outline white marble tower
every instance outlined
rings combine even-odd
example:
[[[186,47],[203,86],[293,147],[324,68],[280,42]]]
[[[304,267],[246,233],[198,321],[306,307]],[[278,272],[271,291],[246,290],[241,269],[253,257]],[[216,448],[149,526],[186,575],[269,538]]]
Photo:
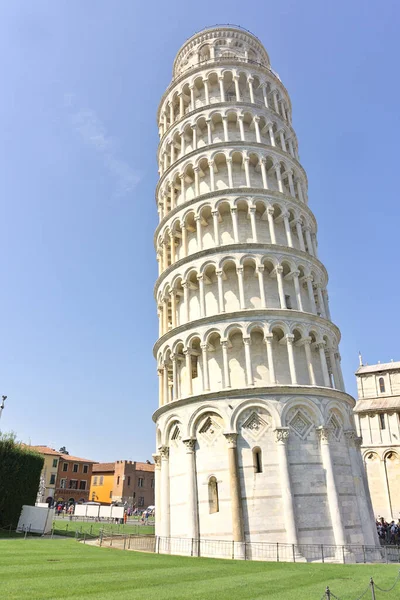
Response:
[[[371,505],[352,415],[354,400],[344,390],[338,346],[341,332],[331,321],[327,293],[327,273],[317,254],[317,221],[308,206],[307,176],[300,163],[289,95],[276,72],[272,70],[267,52],[256,36],[236,26],[215,26],[194,35],[180,48],[173,66],[173,79],[160,102],[158,117],[160,140],[158,156],[160,178],[156,192],[159,222],[154,238],[160,271],[155,288],[160,327],[155,349],[159,378],[159,406],[154,415],[157,428],[156,481],[157,535],[162,536],[223,539],[236,541],[269,541],[296,544],[376,544]]]

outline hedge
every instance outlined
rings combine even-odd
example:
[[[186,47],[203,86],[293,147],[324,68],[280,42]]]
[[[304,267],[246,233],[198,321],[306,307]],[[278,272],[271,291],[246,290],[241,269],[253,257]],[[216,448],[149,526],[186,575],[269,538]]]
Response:
[[[44,458],[33,451],[17,442],[13,434],[0,434],[0,527],[9,527],[10,525],[14,528],[17,526],[22,507],[24,505],[35,505],[39,487],[41,471],[44,463]]]

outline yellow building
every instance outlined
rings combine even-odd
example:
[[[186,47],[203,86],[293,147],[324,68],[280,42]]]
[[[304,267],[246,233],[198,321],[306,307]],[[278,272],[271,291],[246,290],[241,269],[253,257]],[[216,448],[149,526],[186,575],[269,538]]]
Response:
[[[57,476],[59,460],[61,455],[60,452],[46,446],[30,446],[30,448],[43,456],[44,460],[41,476],[41,484],[43,481],[43,487],[39,492],[40,498],[38,498],[41,502],[48,502],[54,498]]]
[[[99,502],[102,504],[111,504],[113,491],[115,463],[100,463],[93,465],[89,497],[91,501]]]

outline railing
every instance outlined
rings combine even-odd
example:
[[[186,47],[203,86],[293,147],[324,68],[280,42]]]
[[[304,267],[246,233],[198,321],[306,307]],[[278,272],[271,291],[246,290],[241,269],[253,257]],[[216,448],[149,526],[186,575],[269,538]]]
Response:
[[[371,576],[370,581],[366,589],[359,595],[353,600],[360,600],[365,597],[366,599],[366,595],[369,591],[371,596],[369,596],[372,600],[376,600],[376,589],[383,593],[390,593],[396,587],[400,580],[400,570],[396,579],[391,587],[386,589],[379,587]],[[337,596],[330,590],[328,585],[324,594],[320,600],[342,600]]]
[[[200,539],[155,536],[147,535],[131,535],[120,533],[110,533],[103,529],[99,536],[100,544],[120,548],[128,544],[123,540],[130,538],[129,549],[140,550],[145,546],[146,551],[157,553],[197,557],[210,557],[232,559],[284,562],[309,562],[353,564],[358,563],[400,563],[400,546],[381,546],[349,545],[341,546],[321,544],[293,544],[258,542],[235,542],[227,540]]]

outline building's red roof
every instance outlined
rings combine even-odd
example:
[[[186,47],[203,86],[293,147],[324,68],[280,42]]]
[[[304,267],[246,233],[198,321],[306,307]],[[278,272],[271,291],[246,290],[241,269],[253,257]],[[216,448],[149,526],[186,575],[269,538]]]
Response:
[[[61,461],[62,460],[70,462],[80,462],[89,463],[93,464],[95,461],[88,459],[83,458],[69,455],[64,454],[60,454]]]
[[[27,447],[41,454],[50,455],[56,456],[66,461],[80,462],[89,463],[94,463],[94,461],[92,460],[64,454],[49,447],[44,445],[33,446],[31,445],[24,445]]]
[[[98,463],[93,465],[92,473],[109,472],[114,472],[115,470],[115,463]]]
[[[150,472],[154,471],[156,465],[147,463],[140,462],[136,462],[136,470],[143,471],[148,471]]]
[[[39,445],[35,446],[23,444],[26,447],[33,450],[38,453],[47,455],[51,455],[59,457],[61,456],[61,453],[53,449],[43,445]]]

